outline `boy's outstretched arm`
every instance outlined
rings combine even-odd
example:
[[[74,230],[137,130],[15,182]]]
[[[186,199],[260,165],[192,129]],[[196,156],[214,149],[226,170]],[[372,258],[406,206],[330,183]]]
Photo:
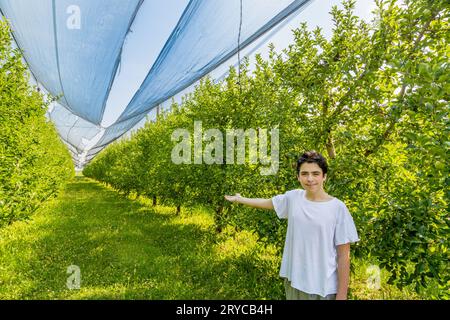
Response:
[[[225,195],[225,199],[231,202],[234,202],[243,204],[251,207],[263,209],[274,209],[272,201],[272,199],[249,198],[247,198],[243,197],[238,193],[233,196]]]

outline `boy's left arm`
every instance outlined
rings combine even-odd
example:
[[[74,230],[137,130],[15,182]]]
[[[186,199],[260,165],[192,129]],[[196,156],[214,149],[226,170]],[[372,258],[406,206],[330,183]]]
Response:
[[[350,243],[346,244],[340,245],[337,246],[338,264],[338,287],[336,296],[336,300],[347,300],[347,292],[349,283],[350,265]]]

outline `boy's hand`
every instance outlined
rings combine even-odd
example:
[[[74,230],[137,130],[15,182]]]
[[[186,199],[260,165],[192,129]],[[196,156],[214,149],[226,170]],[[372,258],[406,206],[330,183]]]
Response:
[[[234,196],[226,195],[225,194],[225,199],[231,202],[238,202],[238,201],[241,197],[242,196],[238,193],[237,192]]]

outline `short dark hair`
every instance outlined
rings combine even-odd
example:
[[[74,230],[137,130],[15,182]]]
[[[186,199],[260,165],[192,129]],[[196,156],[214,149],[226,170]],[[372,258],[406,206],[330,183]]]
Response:
[[[300,168],[303,163],[317,163],[317,164],[322,170],[324,175],[327,173],[328,169],[327,161],[326,160],[323,156],[323,155],[313,150],[305,152],[301,155],[297,161],[297,175],[299,174]]]

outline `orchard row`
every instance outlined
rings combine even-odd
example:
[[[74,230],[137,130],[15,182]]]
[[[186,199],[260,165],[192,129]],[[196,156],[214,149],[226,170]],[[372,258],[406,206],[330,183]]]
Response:
[[[276,214],[224,203],[224,195],[239,192],[244,196],[268,198],[299,186],[293,165],[302,151],[314,149],[328,157],[330,170],[325,189],[331,194],[343,200],[349,208],[356,223],[361,240],[355,247],[356,255],[374,258],[393,275],[390,280],[400,286],[414,283],[418,290],[432,281],[437,282],[444,293],[449,280],[447,269],[449,222],[448,218],[449,146],[449,103],[450,81],[448,44],[449,10],[444,1],[418,0],[399,7],[394,1],[380,1],[375,23],[366,23],[353,15],[353,1],[344,1],[344,9],[333,9],[334,32],[329,40],[318,29],[310,31],[305,24],[294,30],[295,40],[288,49],[278,54],[273,47],[267,60],[257,57],[255,71],[249,72],[248,61],[242,65],[239,73],[233,69],[225,80],[217,83],[207,78],[179,104],[173,103],[170,112],[160,114],[156,121],[148,123],[128,140],[123,140],[108,147],[83,171],[85,175],[104,182],[125,193],[138,193],[159,202],[173,205],[180,211],[198,205],[209,208],[214,215],[218,233],[227,225],[256,231],[263,240],[283,244],[286,225],[276,219]],[[237,129],[278,129],[278,169],[275,174],[261,175],[264,163],[252,161],[247,148],[245,161],[239,163],[215,162],[173,162],[173,151],[177,144],[172,133],[184,128],[193,128],[195,123],[201,121],[202,130],[217,130],[222,133]],[[229,152],[225,143],[206,150],[207,144],[198,147],[212,156]],[[194,144],[194,134],[187,134],[189,140]]]
[[[0,20],[0,227],[6,224],[10,224],[14,221],[27,218],[47,199],[57,194],[58,190],[74,175],[74,167],[69,152],[59,138],[53,125],[46,119],[45,114],[48,104],[40,93],[28,84],[28,73],[18,50],[11,49],[11,40],[8,25],[4,20]]]

